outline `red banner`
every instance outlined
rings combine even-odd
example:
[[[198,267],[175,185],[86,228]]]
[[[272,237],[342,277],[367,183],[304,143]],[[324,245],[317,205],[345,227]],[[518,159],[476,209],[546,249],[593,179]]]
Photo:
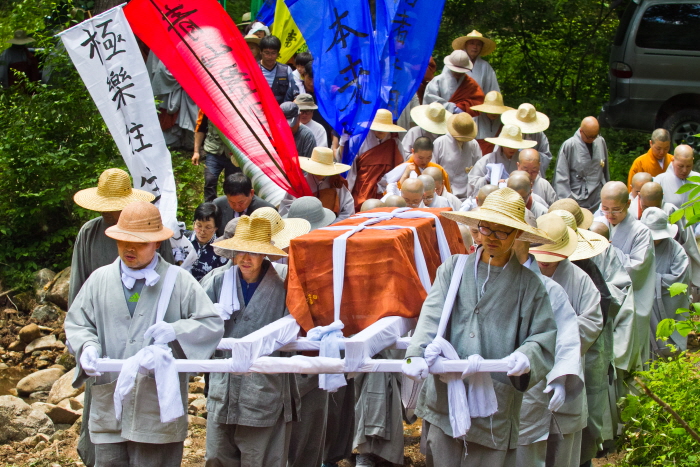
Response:
[[[289,126],[245,40],[225,10],[214,0],[132,0],[123,10],[135,34],[156,54],[186,91],[222,133],[244,153],[276,184],[295,197],[311,195],[300,168],[295,143]]]

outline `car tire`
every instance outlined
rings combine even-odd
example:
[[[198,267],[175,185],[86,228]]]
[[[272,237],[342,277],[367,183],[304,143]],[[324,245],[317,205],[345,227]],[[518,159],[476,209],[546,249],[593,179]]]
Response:
[[[700,110],[696,109],[683,109],[674,113],[663,122],[663,127],[669,131],[671,135],[672,146],[674,147],[680,144],[687,144],[694,148],[695,152],[700,152],[700,137],[696,137],[700,132]]]

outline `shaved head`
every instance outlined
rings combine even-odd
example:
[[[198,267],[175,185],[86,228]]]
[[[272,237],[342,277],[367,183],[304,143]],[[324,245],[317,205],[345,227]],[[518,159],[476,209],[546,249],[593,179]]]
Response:
[[[617,181],[610,181],[604,185],[601,191],[601,199],[610,199],[622,203],[626,203],[629,199],[629,193],[625,184],[621,182]]]
[[[652,175],[646,172],[638,172],[633,176],[631,186],[631,190],[630,194],[631,194],[633,198],[637,197],[643,185],[652,181]]]
[[[609,229],[607,225],[601,222],[594,221],[588,230],[592,232],[596,233],[604,237],[609,240]]]
[[[533,160],[540,164],[540,154],[536,149],[532,148],[527,148],[522,150],[521,150],[518,156],[518,161],[522,163],[527,160]]]
[[[659,128],[654,130],[651,136],[651,141],[654,142],[670,142],[670,133],[665,129],[663,128]]]
[[[465,247],[468,249],[472,246],[474,242],[473,241],[470,229],[467,225],[462,224],[458,224],[458,227],[460,231]]]
[[[599,122],[596,118],[592,116],[588,116],[583,119],[581,123],[580,127],[588,136],[592,137],[593,135],[597,136],[600,130]]]
[[[674,151],[673,170],[678,179],[686,180],[692,170],[694,161],[694,149],[688,145],[678,145]]]
[[[402,195],[404,192],[409,193],[420,193],[422,196],[424,189],[423,182],[418,178],[407,178],[402,184],[401,189]]]
[[[431,177],[432,177],[435,182],[442,182],[444,181],[442,172],[439,168],[435,167],[427,167],[427,168],[423,170],[422,175],[427,175]]]
[[[510,175],[507,181],[507,187],[512,189],[517,192],[526,202],[529,198],[531,193],[532,182],[528,173],[523,171],[513,171]]]
[[[540,154],[535,148],[531,148],[521,150],[518,156],[517,169],[528,173],[532,181],[536,180],[540,172]]]
[[[388,207],[407,207],[407,204],[405,200],[400,196],[394,195],[389,195],[384,201],[385,206]]]
[[[487,196],[499,189],[498,186],[494,185],[486,185],[482,187],[481,187],[476,197],[477,205],[480,206],[483,204]]]
[[[663,188],[659,183],[651,181],[653,182],[646,183],[641,189],[639,193],[641,203],[642,211],[650,207],[662,208],[663,202]]]
[[[425,192],[429,192],[435,190],[435,180],[429,175],[423,174],[418,177],[418,180],[422,181],[423,187],[423,191]]]
[[[617,225],[625,219],[628,213],[630,203],[629,194],[626,184],[618,181],[612,181],[605,184],[601,191],[601,210],[608,222],[612,225]]]
[[[360,211],[362,212],[381,207],[386,207],[385,203],[378,199],[367,199],[362,205]]]
[[[683,144],[676,147],[674,153],[674,160],[677,158],[688,159],[693,160],[694,155],[694,151],[692,147],[685,144]]]

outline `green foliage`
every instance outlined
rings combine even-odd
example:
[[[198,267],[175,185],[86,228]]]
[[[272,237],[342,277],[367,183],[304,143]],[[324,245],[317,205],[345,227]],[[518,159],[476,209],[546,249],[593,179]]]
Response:
[[[691,332],[699,333],[700,329],[700,321],[695,320],[700,316],[700,303],[692,303],[691,308],[678,308],[675,314],[680,315],[677,319],[669,318],[663,320],[658,323],[656,333],[656,338],[665,341],[676,331],[685,338]],[[676,283],[670,286],[669,290],[672,297],[682,293],[687,294],[688,284]]]
[[[641,465],[646,466],[698,466],[700,459],[700,447],[682,427],[659,405],[645,395],[637,395],[629,394],[621,402],[621,416],[625,426],[621,446],[625,458],[616,465],[623,466]],[[697,367],[700,363],[700,357],[695,354],[682,353],[678,358],[671,360],[659,360],[653,363],[649,370],[639,374],[651,391],[667,403],[696,431],[700,427],[700,413],[696,409],[700,401],[700,385],[698,381]]]
[[[204,175],[202,165],[194,166],[191,162],[192,152],[172,151],[172,161],[176,182],[176,187],[178,198],[178,206],[177,217],[179,221],[185,222],[188,228],[192,228],[192,224],[196,207],[203,202]]]

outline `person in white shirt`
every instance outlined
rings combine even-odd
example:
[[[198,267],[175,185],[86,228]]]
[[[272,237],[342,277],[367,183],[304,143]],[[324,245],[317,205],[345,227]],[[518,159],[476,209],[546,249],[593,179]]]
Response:
[[[423,184],[424,187],[423,202],[426,207],[437,208],[447,208],[451,206],[446,199],[436,194],[436,190],[435,183],[434,179],[428,175],[421,175],[417,177]]]
[[[474,30],[467,35],[457,38],[451,43],[454,50],[465,50],[473,64],[473,67],[469,74],[479,85],[485,94],[494,91],[500,91],[496,75],[491,65],[482,58],[492,53],[496,48],[496,43],[492,40],[485,37],[478,31]]]
[[[654,180],[663,187],[664,196],[664,200],[680,208],[682,204],[688,201],[688,192],[681,194],[677,194],[679,189],[688,182],[688,178],[693,176],[698,177],[700,174],[692,170],[694,161],[693,157],[694,153],[693,148],[688,145],[678,145],[674,152],[674,158],[667,171],[655,177]]]
[[[423,171],[423,175],[428,175],[432,177],[435,183],[436,190],[436,194],[447,200],[450,206],[455,211],[459,210],[462,203],[459,199],[446,189],[442,170],[436,167],[428,167]]]
[[[328,135],[325,128],[319,123],[313,120],[314,112],[319,107],[315,104],[313,96],[303,93],[305,94],[300,94],[295,98],[294,103],[299,107],[299,121],[312,132],[316,141],[316,147],[328,147]]]

